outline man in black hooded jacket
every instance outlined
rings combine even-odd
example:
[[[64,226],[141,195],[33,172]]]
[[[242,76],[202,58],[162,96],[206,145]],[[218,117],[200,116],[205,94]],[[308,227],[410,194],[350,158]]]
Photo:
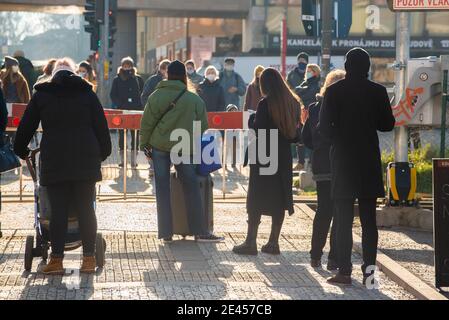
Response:
[[[370,55],[361,48],[354,48],[347,53],[345,62],[346,78],[332,85],[327,89],[320,114],[319,130],[321,134],[331,140],[331,162],[332,196],[336,206],[339,271],[337,275],[329,280],[329,283],[350,284],[352,269],[351,258],[352,244],[352,227],[354,215],[354,201],[358,199],[363,234],[362,241],[364,263],[362,267],[365,282],[376,263],[378,236],[376,221],[376,206],[377,198],[385,196],[377,131],[387,132],[393,130],[395,122],[386,88],[367,79],[370,66]]]

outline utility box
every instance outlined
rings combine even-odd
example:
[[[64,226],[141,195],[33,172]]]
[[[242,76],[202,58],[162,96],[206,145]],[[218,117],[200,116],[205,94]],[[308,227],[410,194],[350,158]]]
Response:
[[[398,125],[405,125],[409,127],[427,126],[436,127],[441,127],[442,88],[443,70],[449,70],[449,55],[439,57],[430,57],[411,59],[407,62],[407,85],[405,93],[398,105],[393,107],[394,114]],[[447,123],[449,123],[449,114],[446,112]]]

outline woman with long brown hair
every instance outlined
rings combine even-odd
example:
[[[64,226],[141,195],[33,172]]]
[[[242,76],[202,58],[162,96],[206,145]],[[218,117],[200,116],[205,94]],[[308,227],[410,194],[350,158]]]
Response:
[[[5,69],[0,71],[0,80],[2,84],[5,97],[5,101],[8,103],[28,103],[30,100],[30,93],[27,81],[20,71],[19,66],[18,60],[12,57],[6,56],[5,59]]]
[[[294,213],[292,187],[292,158],[290,145],[298,140],[298,127],[300,112],[300,105],[298,97],[292,92],[278,71],[272,68],[266,68],[260,76],[260,86],[263,97],[259,103],[255,116],[250,119],[250,127],[255,130],[257,154],[262,148],[262,156],[266,156],[270,159],[274,159],[275,163],[264,164],[258,155],[254,160],[250,151],[250,174],[247,200],[248,222],[248,233],[244,243],[234,247],[233,252],[239,254],[256,255],[258,251],[256,242],[258,228],[262,215],[268,215],[272,217],[272,224],[270,237],[268,243],[261,248],[262,252],[270,254],[280,254],[279,239],[286,211],[291,215]],[[270,145],[270,138],[271,130],[277,130],[277,146]],[[275,165],[274,173],[266,169]]]

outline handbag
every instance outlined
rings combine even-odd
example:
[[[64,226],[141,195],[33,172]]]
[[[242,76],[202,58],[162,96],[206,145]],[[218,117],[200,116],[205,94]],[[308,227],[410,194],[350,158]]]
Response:
[[[0,148],[0,173],[4,173],[15,169],[21,167],[21,163],[19,158],[14,153],[12,145],[9,138],[7,138],[3,145]]]
[[[205,155],[211,159],[209,160],[213,160],[212,163],[206,163],[203,157],[205,148],[209,146],[215,142],[215,137],[210,134],[204,134],[201,139],[201,163],[197,167],[197,173],[202,176],[207,176],[211,173],[216,171],[222,168],[221,160],[219,156],[215,151],[217,151],[214,147]]]

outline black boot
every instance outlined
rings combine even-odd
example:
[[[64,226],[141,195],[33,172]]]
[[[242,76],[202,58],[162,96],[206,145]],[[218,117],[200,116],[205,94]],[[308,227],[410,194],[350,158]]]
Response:
[[[248,229],[247,236],[245,242],[240,245],[234,246],[233,251],[235,253],[241,255],[256,255],[258,254],[257,245],[256,241],[257,239],[258,228],[260,223],[260,216],[256,217],[253,217],[249,216],[249,218],[247,222],[248,224]]]
[[[286,214],[282,213],[277,215],[273,215],[272,220],[272,224],[270,236],[268,243],[261,248],[261,252],[269,254],[278,255],[280,254],[279,239],[285,215]]]

